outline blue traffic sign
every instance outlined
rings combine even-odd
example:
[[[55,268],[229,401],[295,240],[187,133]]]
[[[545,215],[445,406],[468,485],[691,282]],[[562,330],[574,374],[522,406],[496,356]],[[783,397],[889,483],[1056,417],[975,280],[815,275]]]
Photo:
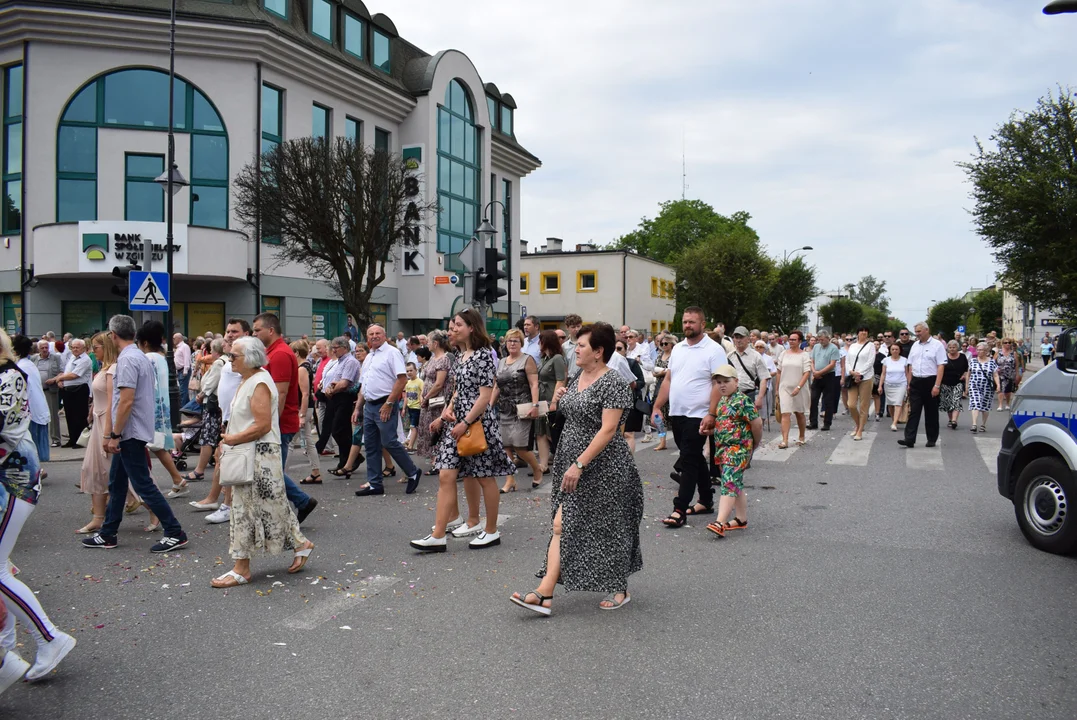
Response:
[[[966,327],[963,325],[959,325],[957,328],[957,332],[964,334],[965,332]]]
[[[452,285],[458,285],[460,280],[459,276],[454,274],[450,276],[449,280]]]
[[[129,277],[129,310],[134,311],[168,311],[170,303],[170,281],[168,273],[164,272],[136,271],[131,271]]]

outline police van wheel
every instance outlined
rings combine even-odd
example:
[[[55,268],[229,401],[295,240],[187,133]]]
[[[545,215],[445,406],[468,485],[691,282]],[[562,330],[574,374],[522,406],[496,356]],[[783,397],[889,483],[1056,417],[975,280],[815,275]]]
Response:
[[[1073,473],[1061,459],[1052,457],[1043,457],[1030,462],[1021,473],[1015,489],[1014,500],[1016,517],[1021,530],[1031,544],[1041,550],[1056,554],[1070,554],[1077,551],[1077,482]]]

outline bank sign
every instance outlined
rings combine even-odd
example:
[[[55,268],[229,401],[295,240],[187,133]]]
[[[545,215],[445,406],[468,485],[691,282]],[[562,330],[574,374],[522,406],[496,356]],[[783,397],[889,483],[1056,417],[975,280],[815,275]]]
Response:
[[[110,273],[113,267],[133,264],[140,265],[143,270],[164,271],[166,267],[166,224],[161,222],[89,221],[78,222],[79,272]],[[173,273],[184,274],[188,273],[187,252],[187,224],[173,223]],[[151,268],[146,267],[143,256],[146,239],[153,243]]]

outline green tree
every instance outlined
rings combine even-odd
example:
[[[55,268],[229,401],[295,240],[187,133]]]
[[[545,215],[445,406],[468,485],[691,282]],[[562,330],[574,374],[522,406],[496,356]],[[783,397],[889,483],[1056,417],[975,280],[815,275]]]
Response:
[[[280,262],[295,262],[314,276],[323,278],[342,297],[346,310],[363,328],[372,321],[371,295],[386,278],[386,265],[403,250],[418,245],[427,220],[437,208],[437,203],[423,203],[420,191],[424,179],[406,167],[400,156],[371,150],[342,136],[331,140],[307,137],[288,140],[245,166],[234,181],[236,215],[253,230],[252,238],[276,238],[275,250]]]
[[[933,306],[927,318],[927,323],[933,335],[941,333],[946,339],[952,337],[958,326],[965,324],[970,304],[961,298],[951,298],[940,302]]]
[[[815,282],[815,268],[807,264],[803,258],[797,257],[778,263],[774,276],[769,281],[770,289],[766,296],[763,312],[764,326],[785,333],[806,323],[808,318],[805,309],[810,301],[817,293]]]
[[[860,323],[864,313],[864,307],[856,301],[846,298],[835,298],[821,307],[819,312],[825,324],[829,326],[834,333],[853,332]]]
[[[1002,277],[1008,289],[1024,301],[1056,309],[1066,318],[1077,318],[1077,105],[1072,88],[1059,87],[1057,96],[1051,93],[1039,100],[1035,109],[1029,112],[1014,112],[1008,122],[998,127],[991,137],[994,149],[986,148],[978,139],[972,161],[959,163],[974,186],[970,195],[976,203],[972,213],[977,230],[994,252],[994,256],[1003,268]]]
[[[763,318],[763,304],[770,288],[769,284],[775,272],[773,260],[762,251],[756,233],[745,225],[738,225],[712,235],[679,253],[676,266],[679,289],[677,295],[678,314],[686,306],[697,305],[703,308],[709,322],[723,322],[729,329],[739,324],[758,325]]]
[[[858,326],[864,325],[869,328],[872,337],[879,333],[888,330],[891,323],[887,313],[876,307],[871,307],[861,303],[862,313]]]
[[[983,334],[994,331],[1001,336],[1002,332],[1002,324],[1003,306],[1002,293],[991,288],[980,292],[973,299],[972,307],[974,307],[979,326],[978,333]]]
[[[652,219],[643,217],[638,228],[614,241],[612,248],[625,249],[664,263],[673,264],[680,253],[717,233],[727,233],[746,229],[755,234],[747,225],[751,215],[745,212],[738,212],[729,217],[719,214],[709,205],[699,200],[676,200],[661,203],[659,215]]]
[[[849,298],[869,307],[877,308],[885,314],[889,312],[889,299],[886,293],[886,280],[878,280],[871,275],[866,275],[855,284],[846,284],[843,289],[849,294]]]

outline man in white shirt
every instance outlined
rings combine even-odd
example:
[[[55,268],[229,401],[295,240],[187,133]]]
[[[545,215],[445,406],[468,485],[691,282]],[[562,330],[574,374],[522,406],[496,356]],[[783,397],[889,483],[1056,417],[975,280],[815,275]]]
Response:
[[[532,356],[537,363],[541,363],[540,332],[539,323],[537,317],[533,316],[529,316],[524,319],[523,327],[523,331],[525,335],[525,341],[522,350],[525,353]]]
[[[397,333],[396,340],[396,346],[399,351],[402,355],[406,355],[407,351],[407,339],[404,333],[402,331]],[[354,352],[354,345],[351,346],[351,351]]]
[[[704,331],[704,314],[701,308],[693,306],[685,310],[682,319],[682,327],[685,338],[673,348],[668,367],[654,403],[653,416],[656,422],[662,419],[662,407],[669,401],[670,416],[667,423],[672,429],[680,454],[674,469],[679,474],[680,490],[674,501],[675,511],[662,522],[671,527],[683,526],[689,514],[713,514],[713,492],[708,464],[704,454],[704,445],[714,429],[715,418],[708,409],[720,399],[717,387],[712,381],[712,374],[718,367],[727,364],[727,356],[721,345],[710,339]],[[699,502],[693,506],[691,502],[698,488]]]
[[[626,335],[626,357],[637,360],[643,369],[648,372],[653,372],[654,366],[654,362],[646,345],[639,342],[640,338],[640,334],[635,330],[629,329]]]
[[[182,334],[176,332],[173,337],[174,359],[179,390],[181,407],[189,402],[189,396],[188,383],[190,379],[192,358],[190,346],[186,343]]]
[[[748,396],[752,400],[757,411],[762,409],[767,387],[771,374],[762,358],[750,344],[750,339],[747,329],[743,326],[739,326],[733,331],[734,353],[729,356],[730,363],[738,372],[738,390]]]
[[[569,379],[577,372],[576,359],[576,342],[579,331],[582,326],[582,318],[577,314],[566,314],[564,321],[568,336],[562,347],[566,360],[566,374]]]
[[[939,396],[943,374],[948,360],[946,346],[931,335],[930,329],[926,323],[920,322],[914,328],[918,341],[911,344],[909,355],[909,364],[911,371],[911,380],[909,386],[909,397],[910,409],[903,439],[898,440],[898,444],[906,448],[914,448],[921,415],[923,413],[927,440],[926,447],[935,447],[939,433]]]
[[[776,334],[771,334],[769,338],[766,350],[777,365],[782,355],[785,351],[785,348],[780,340],[780,337]]]
[[[61,391],[68,430],[68,443],[63,447],[76,448],[78,439],[82,432],[88,425],[90,386],[92,378],[92,366],[83,340],[75,338],[68,343],[66,350],[72,354],[65,366],[64,373],[57,377],[57,384],[61,386]]]

